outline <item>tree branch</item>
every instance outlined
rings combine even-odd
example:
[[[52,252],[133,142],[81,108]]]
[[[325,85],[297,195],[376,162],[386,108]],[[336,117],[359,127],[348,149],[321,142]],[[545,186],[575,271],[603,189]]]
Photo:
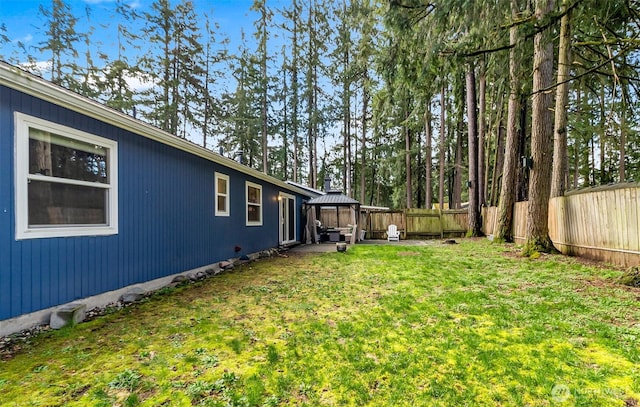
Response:
[[[420,9],[433,9],[435,8],[435,4],[431,3],[416,5],[409,4],[405,4],[400,0],[390,0],[390,6],[393,7],[398,7],[406,9],[416,10]]]
[[[613,61],[630,50],[635,49],[630,47],[626,47],[621,50],[615,55],[607,59],[595,66],[576,76],[570,78],[564,81],[558,82],[550,86],[528,94],[528,96],[532,96],[538,93],[545,93],[550,91],[554,89],[558,86],[562,84],[570,82],[581,78],[585,76],[594,72],[598,72],[599,69]]]
[[[536,34],[544,31],[550,27],[558,21],[565,15],[578,6],[583,0],[576,0],[568,7],[561,12],[550,16],[542,25],[534,25],[535,30],[523,36],[518,43],[505,45],[494,48],[476,50],[466,53],[461,53],[456,55],[463,57],[470,57],[508,50],[512,49],[521,42],[532,39]],[[516,25],[521,25],[533,21],[533,16],[528,16],[528,17],[516,20],[500,27],[501,29],[510,28]],[[451,54],[456,54],[454,50]]]

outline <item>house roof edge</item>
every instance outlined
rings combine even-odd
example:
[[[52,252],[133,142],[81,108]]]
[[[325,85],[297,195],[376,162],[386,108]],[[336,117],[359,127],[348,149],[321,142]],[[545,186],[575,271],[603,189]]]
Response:
[[[0,60],[0,84],[7,87],[55,104],[76,112],[96,119],[144,137],[178,149],[230,168],[245,174],[308,197],[310,196],[308,191],[246,166],[187,140],[178,137],[109,107],[103,104],[41,78],[13,65]]]

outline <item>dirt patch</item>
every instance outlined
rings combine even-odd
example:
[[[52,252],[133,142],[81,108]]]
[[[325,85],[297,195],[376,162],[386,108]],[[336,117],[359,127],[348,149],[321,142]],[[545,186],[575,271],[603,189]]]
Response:
[[[410,251],[405,251],[403,252],[397,252],[398,256],[419,256],[420,254],[421,253]]]

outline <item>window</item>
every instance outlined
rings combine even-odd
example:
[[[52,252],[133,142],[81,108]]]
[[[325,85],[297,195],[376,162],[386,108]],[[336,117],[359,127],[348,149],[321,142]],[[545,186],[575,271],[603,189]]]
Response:
[[[229,203],[229,176],[224,174],[219,173],[215,172],[215,187],[216,205],[215,216],[230,216]]]
[[[262,226],[262,186],[248,182],[246,184],[247,212],[247,226]]]
[[[117,207],[117,142],[19,113],[15,113],[16,139],[16,239],[50,237],[118,234]]]

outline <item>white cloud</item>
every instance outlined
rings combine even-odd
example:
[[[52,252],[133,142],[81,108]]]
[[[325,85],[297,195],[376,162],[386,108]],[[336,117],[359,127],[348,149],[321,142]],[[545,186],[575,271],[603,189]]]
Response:
[[[25,37],[15,39],[11,42],[15,44],[20,43],[26,44],[31,42],[33,40],[33,36],[32,34],[28,34],[24,36]]]
[[[139,92],[147,90],[151,88],[155,85],[152,81],[140,76],[136,77],[126,75],[125,79],[130,89],[135,92]]]
[[[51,71],[51,61],[37,61],[35,62],[26,62],[18,64],[19,66],[27,71],[44,78],[48,78]]]
[[[124,72],[124,79],[128,85],[129,89],[135,93],[144,91],[149,89],[155,86],[155,84],[151,78],[147,75],[142,74],[136,75],[131,75]],[[105,68],[106,71],[110,68]],[[105,78],[99,78],[102,80]]]
[[[85,3],[92,4],[113,3],[112,2],[115,0],[84,0]]]
[[[116,0],[83,0],[85,3],[93,5],[102,4],[112,3]],[[131,8],[136,9],[142,6],[139,0],[133,0],[127,5]]]

